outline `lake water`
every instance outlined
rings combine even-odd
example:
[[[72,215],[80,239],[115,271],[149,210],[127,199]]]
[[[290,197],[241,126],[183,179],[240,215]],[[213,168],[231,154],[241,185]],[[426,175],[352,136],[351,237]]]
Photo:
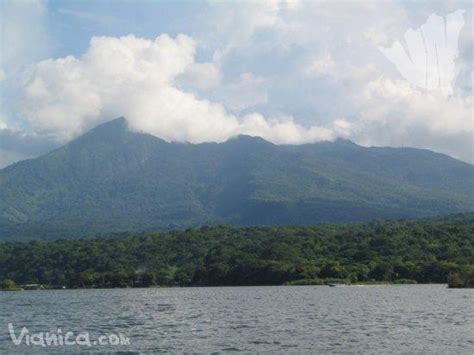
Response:
[[[402,286],[327,287],[323,286],[285,287],[247,287],[81,290],[0,292],[0,352],[56,352],[61,353],[80,350],[93,351],[150,352],[222,352],[233,351],[278,353],[333,352],[355,352],[372,353],[401,352],[474,353],[474,290],[449,289],[444,285],[408,285]],[[130,345],[120,345],[107,345],[68,345],[43,348],[39,345],[14,345],[9,336],[8,323],[11,323],[17,337],[24,325],[31,334],[41,332],[74,332],[74,337],[81,332],[88,332],[91,343],[101,335],[121,334],[129,338]]]

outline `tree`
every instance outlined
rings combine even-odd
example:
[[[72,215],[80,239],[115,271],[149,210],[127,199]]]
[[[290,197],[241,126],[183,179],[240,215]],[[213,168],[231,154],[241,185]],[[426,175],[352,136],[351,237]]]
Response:
[[[0,283],[0,289],[7,290],[13,289],[18,287],[16,283],[13,280],[9,279],[5,279],[1,282]]]

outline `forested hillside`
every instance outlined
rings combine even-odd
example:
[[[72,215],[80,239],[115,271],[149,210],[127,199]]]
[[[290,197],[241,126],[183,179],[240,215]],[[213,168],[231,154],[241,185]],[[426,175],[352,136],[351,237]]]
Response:
[[[444,155],[425,150],[404,148],[366,148],[344,140],[294,146],[272,144],[260,138],[240,136],[223,143],[187,144],[166,142],[154,136],[128,131],[125,119],[118,119],[96,128],[65,146],[39,158],[20,162],[0,171],[0,240],[72,238],[98,233],[129,231],[154,231],[212,224],[251,225],[287,225],[363,221],[379,218],[417,218],[474,210],[474,167]]]
[[[19,284],[30,283],[39,283],[54,287],[124,287],[162,285],[166,286],[215,285],[249,285],[318,284],[324,280],[337,279],[353,282],[374,281],[407,282],[446,282],[448,274],[474,264],[474,214],[461,214],[444,218],[415,221],[376,221],[360,224],[328,224],[311,227],[287,227],[283,226],[239,228],[220,226],[139,235],[131,233],[91,239],[73,240],[14,242],[0,242],[0,279],[10,279]]]

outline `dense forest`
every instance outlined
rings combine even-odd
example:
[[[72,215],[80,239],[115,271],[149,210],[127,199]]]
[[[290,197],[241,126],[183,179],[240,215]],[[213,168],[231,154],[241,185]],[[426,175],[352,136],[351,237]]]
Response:
[[[147,287],[156,285],[177,286],[319,284],[336,279],[348,282],[367,282],[382,281],[391,282],[446,283],[449,273],[455,273],[474,264],[474,213],[455,215],[443,218],[412,221],[378,221],[354,224],[328,224],[313,226],[237,227],[217,226],[166,232],[139,234],[127,233],[76,240],[0,242],[0,279],[6,285],[39,283],[49,287],[79,288],[84,287]]]

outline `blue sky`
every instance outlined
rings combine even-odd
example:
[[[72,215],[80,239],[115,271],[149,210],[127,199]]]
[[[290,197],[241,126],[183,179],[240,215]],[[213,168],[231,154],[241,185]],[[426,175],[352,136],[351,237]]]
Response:
[[[0,167],[15,161],[40,154],[79,135],[97,124],[121,115],[127,116],[131,129],[147,132],[171,141],[223,141],[236,134],[258,135],[278,144],[295,144],[346,138],[363,145],[410,146],[435,150],[469,162],[473,162],[472,91],[472,3],[459,1],[427,2],[312,1],[280,0],[235,2],[203,1],[78,1],[17,0],[2,2],[0,6],[0,79]],[[393,47],[399,41],[412,59],[425,54],[426,49],[415,43],[410,50],[406,35],[409,30],[426,32],[429,42],[429,24],[451,23],[459,26],[456,36],[457,53],[452,59],[453,72],[441,66],[449,80],[449,91],[421,86],[400,68],[400,55]]]
[[[115,37],[127,35],[131,33],[138,37],[153,38],[165,32],[173,37],[181,33],[194,34],[193,26],[196,22],[196,13],[203,10],[206,6],[206,2],[200,1],[190,1],[184,2],[174,1],[51,1],[47,5],[50,18],[49,23],[53,37],[52,41],[54,45],[52,53],[53,57],[60,57],[68,54],[79,56],[87,49],[91,36],[111,36]]]

